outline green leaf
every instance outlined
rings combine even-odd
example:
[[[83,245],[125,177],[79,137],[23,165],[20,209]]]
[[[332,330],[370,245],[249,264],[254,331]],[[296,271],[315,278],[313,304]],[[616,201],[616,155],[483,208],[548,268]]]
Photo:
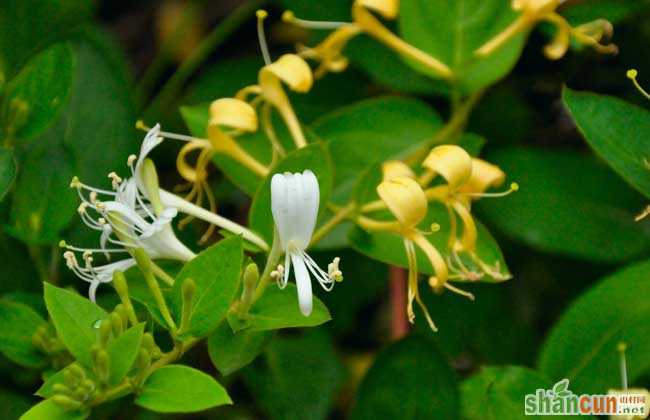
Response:
[[[565,88],[563,92],[563,101],[584,137],[593,149],[620,175],[629,183],[650,198],[650,171],[648,151],[650,150],[650,113],[646,110],[613,97],[586,92],[580,92]]]
[[[531,417],[525,415],[525,394],[534,394],[537,389],[550,389],[553,383],[540,373],[528,368],[516,366],[501,366],[499,367],[485,367],[462,383],[461,388],[462,411],[463,419],[470,420],[525,420]],[[565,418],[561,416],[551,416],[546,418]]]
[[[62,369],[48,376],[44,383],[40,387],[34,394],[35,395],[44,398],[49,398],[53,397],[56,393],[53,388],[55,384],[59,383],[61,384],[65,384],[64,372],[67,368],[67,366]]]
[[[630,259],[648,250],[650,243],[648,232],[634,222],[634,214],[644,203],[636,193],[629,188],[604,166],[587,156],[566,150],[560,151],[551,151],[533,148],[506,148],[488,155],[487,159],[502,168],[510,179],[519,183],[521,189],[505,198],[479,200],[476,207],[481,218],[510,237],[543,251],[571,256],[583,259],[613,263]]]
[[[28,58],[57,40],[67,36],[84,22],[92,17],[94,10],[94,3],[83,0],[73,0],[62,2],[52,2],[48,0],[10,0],[4,2],[0,12],[0,79],[9,80],[20,68]]]
[[[301,149],[289,153],[273,170],[260,186],[253,199],[249,214],[249,224],[252,229],[260,234],[270,244],[273,239],[274,224],[271,209],[271,194],[270,185],[273,174],[287,172],[301,172],[308,168],[315,174],[319,184],[321,209],[328,200],[333,181],[330,155],[325,144],[321,143],[313,143]]]
[[[344,205],[350,197],[354,186],[362,172],[370,165],[384,160],[404,157],[434,135],[441,125],[440,117],[426,104],[414,99],[395,97],[382,97],[362,101],[350,106],[344,107],[330,113],[315,122],[312,127],[316,134],[329,143],[329,154],[334,157],[334,171],[336,175],[336,182],[331,200]]]
[[[241,237],[237,236],[223,240],[203,251],[192,260],[185,265],[176,278],[172,292],[173,308],[179,322],[182,309],[182,286],[185,281],[192,279],[196,285],[190,318],[190,325],[184,334],[200,337],[207,335],[223,319],[235,297],[239,284],[240,273],[243,260],[243,249]]]
[[[0,201],[1,203],[13,185],[16,175],[17,170],[16,165],[12,151],[4,148],[0,148]]]
[[[44,293],[46,305],[49,313],[56,328],[59,337],[68,349],[80,363],[87,367],[91,366],[91,357],[90,352],[91,346],[96,342],[97,331],[94,327],[96,321],[103,319],[107,316],[106,312],[95,304],[73,292],[59,288],[48,283],[44,283]]]
[[[3,414],[8,418],[15,419],[21,417],[19,416],[30,408],[32,401],[24,395],[16,392],[4,389],[0,389],[0,406],[3,407]]]
[[[350,40],[343,53],[351,60],[353,65],[358,67],[370,76],[378,83],[398,92],[414,94],[428,94],[445,93],[448,89],[446,85],[417,72],[401,60],[398,54],[371,37],[362,34]]]
[[[78,202],[75,192],[68,187],[71,177],[77,174],[83,182],[102,188],[109,187],[106,174],[115,170],[125,175],[124,164],[129,154],[136,151],[134,126],[135,114],[130,94],[130,88],[121,71],[115,67],[115,60],[110,60],[104,47],[100,45],[93,33],[70,42],[73,53],[74,71],[71,93],[66,105],[55,122],[42,134],[16,153],[16,158],[21,169],[14,190],[11,214],[11,232],[24,241],[41,244],[54,244],[60,240],[60,233],[75,215]]]
[[[351,245],[356,250],[370,257],[386,263],[403,267],[408,267],[408,263],[402,237],[397,234],[389,232],[380,232],[368,233],[356,225],[350,232],[348,237]],[[439,230],[426,237],[438,250],[444,258],[452,255],[449,246],[449,239],[451,231],[451,224],[448,212],[443,204],[436,202],[429,202],[427,215],[419,225],[421,231],[430,231],[432,223],[436,223],[440,226]],[[492,266],[498,266],[500,272],[505,276],[509,275],[508,269],[501,251],[496,241],[489,232],[480,222],[476,221],[477,229],[477,236],[476,253],[482,261]],[[365,203],[379,199],[375,188],[381,181],[382,175],[378,164],[368,169],[356,187],[355,198],[358,203]],[[416,246],[418,269],[421,273],[433,275],[434,271],[426,255]],[[464,264],[470,269],[480,272],[479,265],[463,252],[460,256]],[[393,216],[386,210],[370,214],[372,218],[394,220]],[[492,282],[504,280],[485,275],[480,281]]]
[[[153,411],[164,413],[185,413],[201,411],[217,406],[227,404],[233,404],[225,389],[210,376],[200,371],[190,367],[179,365],[168,365],[154,371],[146,380],[142,390],[135,400],[135,404]]]
[[[525,38],[524,34],[519,34],[487,57],[481,58],[476,55],[475,51],[498,34],[514,21],[517,15],[512,9],[510,2],[499,0],[457,0],[452,2],[443,0],[401,0],[400,5],[399,27],[401,34],[406,41],[446,64],[453,72],[462,90],[466,92],[473,92],[492,84],[508,73],[513,67],[521,53]],[[420,72],[438,78],[438,74],[416,62],[406,59],[407,63]]]
[[[307,317],[300,312],[297,295],[296,285],[290,283],[282,290],[272,283],[265,291],[261,298],[251,307],[248,318],[242,323],[233,315],[229,316],[228,321],[235,332],[244,329],[252,331],[262,331],[286,328],[305,327],[311,327],[320,325],[330,320],[331,316],[327,308],[318,298],[314,297],[312,313]]]
[[[74,72],[73,53],[68,43],[60,43],[52,46],[32,58],[15,78],[7,84],[1,109],[1,115],[0,119],[5,127],[6,135],[11,141],[32,139],[42,133],[55,119],[67,101],[72,85]],[[56,77],[51,76],[56,73]]]
[[[11,360],[23,366],[35,368],[42,367],[46,360],[45,355],[38,350],[32,343],[32,338],[37,329],[46,324],[46,321],[32,309],[26,305],[4,299],[0,299],[0,325],[2,325],[2,329],[0,329],[0,351]]]
[[[127,330],[110,342],[107,348],[110,361],[110,374],[108,380],[108,384],[113,385],[117,385],[128,373],[136,359],[144,331],[145,324],[141,323]]]
[[[344,370],[329,336],[323,330],[312,330],[307,334],[300,336],[275,337],[258,361],[243,371],[244,382],[266,415],[273,420],[324,420],[333,405],[336,393],[344,383]]]
[[[542,349],[539,361],[540,370],[552,380],[569,379],[571,389],[575,394],[590,393],[606,393],[608,389],[616,389],[621,387],[620,381],[618,343],[623,342],[627,343],[627,369],[628,379],[631,384],[643,374],[650,372],[650,360],[647,356],[650,352],[650,301],[646,298],[650,292],[650,259],[640,263],[629,266],[607,277],[578,298],[553,328]]]
[[[232,329],[227,322],[222,322],[212,333],[207,340],[209,356],[213,364],[221,374],[225,376],[230,374],[249,364],[261,353],[272,337],[272,333],[267,331],[257,331],[245,330],[234,333]]]
[[[352,420],[393,418],[406,419],[450,419],[459,417],[460,409],[459,398],[455,375],[432,341],[415,336],[411,336],[390,346],[381,352],[360,385],[355,406],[350,417]]]
[[[593,0],[586,4],[582,3],[568,4],[567,7],[562,9],[562,16],[566,18],[571,24],[575,26],[599,19],[605,19],[614,25],[645,10],[649,7],[648,3],[634,0]]]
[[[83,413],[75,411],[67,411],[55,404],[51,399],[47,399],[40,402],[31,408],[20,417],[20,420],[41,420],[45,419],[50,420],[82,420],[88,417],[88,413]]]

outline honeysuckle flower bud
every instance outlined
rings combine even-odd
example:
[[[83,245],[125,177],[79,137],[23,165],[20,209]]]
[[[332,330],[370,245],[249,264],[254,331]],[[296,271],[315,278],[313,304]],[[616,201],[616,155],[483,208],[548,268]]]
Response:
[[[479,56],[486,56],[492,53],[505,44],[515,36],[520,33],[528,31],[540,21],[545,21],[556,27],[556,33],[552,41],[544,47],[544,54],[550,59],[554,60],[562,58],[568,49],[571,37],[581,44],[589,46],[602,53],[615,53],[619,50],[612,44],[601,44],[601,39],[611,37],[613,30],[612,25],[604,19],[600,19],[572,28],[566,19],[555,11],[565,0],[512,0],[512,6],[513,10],[520,12],[520,16],[500,33],[480,47],[476,52]]]
[[[297,288],[300,311],[306,316],[310,316],[312,309],[312,289],[310,273],[326,291],[330,291],[333,287],[336,280],[341,278],[342,274],[338,268],[339,259],[335,259],[329,267],[329,272],[323,271],[305,251],[310,242],[318,214],[320,195],[318,180],[312,171],[307,169],[300,173],[291,173],[275,174],[271,181],[271,209],[281,247],[285,254],[284,266],[276,271],[276,276],[280,288],[284,288],[287,284],[292,265]]]

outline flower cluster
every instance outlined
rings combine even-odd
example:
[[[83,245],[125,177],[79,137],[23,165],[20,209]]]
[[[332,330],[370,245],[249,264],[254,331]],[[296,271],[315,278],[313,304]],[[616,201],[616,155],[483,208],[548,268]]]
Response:
[[[387,208],[395,218],[395,222],[378,221],[361,215],[356,219],[360,226],[370,231],[390,231],[398,234],[403,238],[409,269],[407,310],[410,322],[414,321],[413,301],[418,303],[432,329],[437,329],[419,295],[416,247],[425,254],[435,273],[427,280],[430,287],[438,293],[447,289],[472,299],[473,295],[450,284],[450,281],[477,281],[488,275],[495,281],[507,280],[511,275],[502,272],[498,262],[491,265],[480,258],[477,252],[477,227],[471,212],[471,201],[484,197],[501,197],[519,188],[514,182],[508,191],[497,193],[484,192],[489,188],[498,186],[504,182],[505,174],[499,168],[478,158],[473,158],[461,147],[452,145],[434,147],[424,161],[422,174],[418,177],[408,165],[399,161],[388,161],[383,164],[383,180],[376,188],[381,201],[366,204],[361,209],[364,214]],[[444,204],[449,215],[450,233],[445,257],[426,237],[418,227],[427,215],[429,200]],[[466,255],[476,268],[471,270],[463,260]],[[437,177],[444,179],[443,183],[435,183]],[[462,230],[458,228],[458,218],[462,224]],[[432,230],[437,230],[439,224],[434,224]]]

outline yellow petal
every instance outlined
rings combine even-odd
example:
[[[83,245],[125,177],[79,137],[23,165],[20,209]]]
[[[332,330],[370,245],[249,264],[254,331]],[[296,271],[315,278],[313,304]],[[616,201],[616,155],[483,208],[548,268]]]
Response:
[[[460,249],[458,250],[472,252],[476,249],[477,233],[477,228],[470,211],[462,202],[453,202],[453,208],[460,217],[463,223],[463,231],[460,243]]]
[[[540,17],[545,14],[553,12],[558,7],[562,0],[513,0],[512,4],[512,8],[530,16]]]
[[[313,82],[312,72],[308,64],[300,57],[294,54],[285,54],[274,62],[262,68],[259,73],[260,85],[264,91],[265,79],[272,77],[277,78],[289,86],[291,90],[303,93],[311,89]]]
[[[472,171],[469,179],[460,189],[461,192],[468,193],[481,193],[492,187],[498,187],[504,182],[506,174],[497,166],[478,158],[472,158]]]
[[[382,164],[382,168],[383,180],[388,180],[393,179],[399,177],[415,178],[415,175],[413,171],[408,165],[403,162],[395,160],[390,160],[392,161],[387,161]]]
[[[448,281],[448,268],[439,251],[419,232],[413,232],[409,237],[425,254],[432,266],[436,275],[435,274],[436,283],[442,287]]]
[[[399,177],[384,181],[378,185],[377,190],[379,196],[386,204],[389,209],[401,224],[404,228],[413,228],[425,217],[427,210],[427,200],[423,190],[415,180],[407,177]]]
[[[554,24],[556,28],[556,33],[552,41],[544,47],[544,55],[551,60],[556,60],[564,56],[569,47],[571,28],[566,20],[557,14],[553,13],[544,19]]]
[[[257,130],[258,122],[256,113],[253,107],[248,103],[238,99],[232,98],[222,98],[212,102],[210,106],[210,124],[214,124],[237,129],[249,132],[253,132]]]
[[[454,145],[442,145],[433,148],[423,163],[423,166],[440,175],[446,180],[450,188],[454,190],[458,188],[468,181],[471,175],[472,169],[472,160],[469,154],[461,147]]]
[[[300,57],[294,54],[285,54],[275,62],[262,68],[259,73],[259,84],[261,89],[261,93],[265,100],[274,105],[281,115],[291,134],[297,147],[300,148],[307,146],[307,142],[302,131],[300,124],[287,96],[282,87],[281,82],[285,83],[293,90],[299,92],[307,92],[312,86],[313,78],[311,70],[307,63]]]
[[[320,61],[320,64],[313,74],[317,78],[321,77],[328,72],[341,72],[348,66],[348,59],[342,55],[343,49],[352,38],[361,33],[361,29],[356,25],[350,24],[338,28],[324,39],[320,44],[312,48],[304,48],[299,53],[304,57]]]
[[[243,149],[233,138],[233,137],[223,131],[220,124],[214,123],[211,122],[208,126],[208,138],[211,146],[214,151],[219,153],[226,154],[240,163],[259,176],[264,177],[268,174],[269,169],[254,158]]]
[[[356,0],[356,3],[364,7],[374,11],[380,14],[387,19],[394,19],[397,15],[399,11],[399,0]]]

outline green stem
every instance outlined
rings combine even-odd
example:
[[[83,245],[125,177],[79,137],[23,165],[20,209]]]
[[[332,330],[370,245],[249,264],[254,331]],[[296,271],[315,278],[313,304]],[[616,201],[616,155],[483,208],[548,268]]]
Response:
[[[220,45],[244,22],[256,12],[267,0],[252,0],[244,3],[236,9],[219,24],[199,45],[196,49],[179,67],[176,71],[165,84],[158,94],[152,101],[149,107],[145,113],[147,115],[154,115],[167,106],[179,92],[187,81],[216,48]]]
[[[268,256],[267,261],[253,298],[253,303],[257,301],[263,294],[266,288],[270,282],[271,278],[270,274],[276,267],[280,258],[282,251],[278,234],[276,229],[274,232],[274,237],[272,246]]]
[[[432,147],[445,142],[464,129],[470,114],[472,110],[482,95],[484,91],[478,91],[468,97],[466,101],[455,107],[449,120],[438,132],[417,150],[405,159],[408,163],[415,163],[419,162],[425,158]]]
[[[153,261],[151,262],[152,270],[153,274],[164,282],[169,286],[173,286],[175,281],[176,280],[172,277],[159,266],[154,262]]]
[[[334,212],[334,216],[319,228],[312,236],[310,244],[313,245],[319,241],[325,236],[334,228],[356,210],[356,203],[352,202],[344,207],[339,209]]]
[[[143,250],[138,248],[139,249],[134,249],[133,254],[147,284],[159,308],[164,319],[172,331],[175,331],[177,328],[165,301],[165,300],[159,285],[154,275],[151,259],[149,257]]]

